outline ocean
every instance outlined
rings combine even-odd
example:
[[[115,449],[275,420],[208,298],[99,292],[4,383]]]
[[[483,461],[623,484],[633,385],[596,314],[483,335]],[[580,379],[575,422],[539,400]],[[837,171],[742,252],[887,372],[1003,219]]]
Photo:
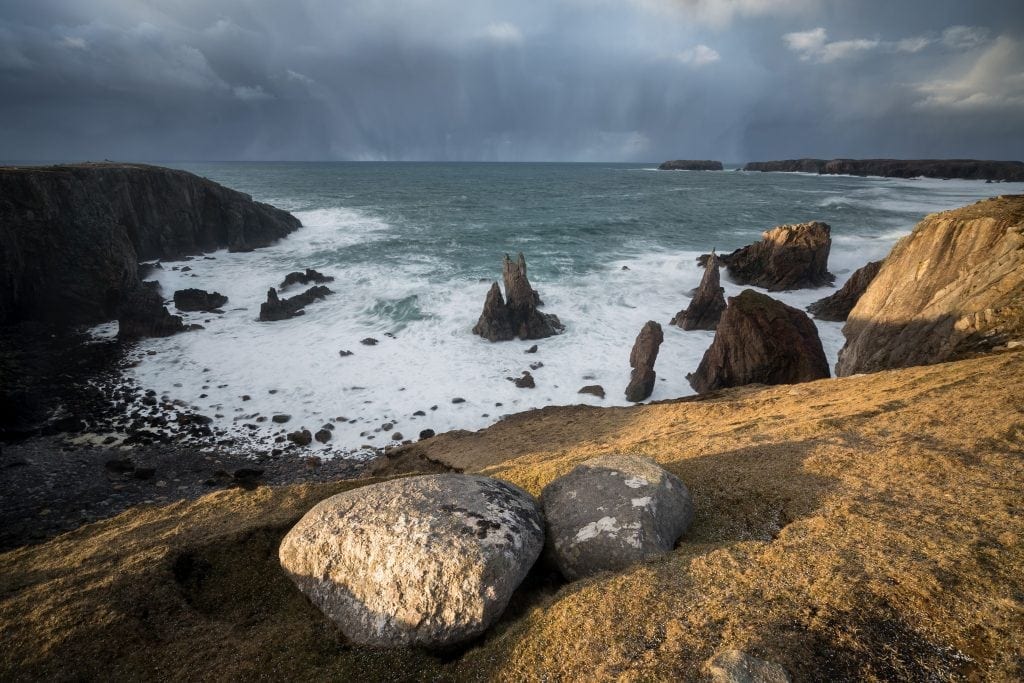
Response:
[[[714,333],[679,329],[666,324],[688,301],[702,274],[694,259],[712,248],[723,253],[758,240],[762,231],[780,224],[822,219],[833,227],[830,269],[837,276],[835,287],[775,294],[780,299],[799,308],[836,290],[860,265],[880,258],[925,215],[997,194],[1024,192],[1024,184],[989,184],[974,181],[912,180],[774,173],[657,171],[650,165],[610,164],[392,163],[193,163],[176,165],[294,213],[305,226],[275,246],[248,253],[213,252],[212,258],[170,263],[155,275],[169,301],[175,290],[193,286],[230,297],[223,314],[181,314],[206,329],[140,343],[132,353],[137,363],[129,372],[141,387],[183,401],[209,417],[231,437],[263,448],[288,431],[334,424],[332,441],[311,447],[324,456],[361,457],[392,442],[393,435],[416,439],[421,430],[480,429],[511,413],[557,404],[628,405],[623,393],[630,375],[628,357],[635,337],[647,319],[661,322],[666,335],[656,365],[658,379],[651,401],[693,394],[685,375],[696,368]],[[503,254],[525,253],[531,282],[567,329],[549,340],[492,343],[471,334],[491,282],[500,279]],[[258,322],[258,312],[270,286],[278,286],[288,272],[309,267],[335,277],[332,296],[307,306],[305,315],[285,321]],[[843,341],[840,323],[816,322],[832,367]],[[510,380],[537,363],[534,389],[517,388]],[[583,385],[603,385],[606,399],[577,393]],[[282,412],[292,417],[284,426],[266,418]],[[744,289],[723,279],[727,297]],[[97,327],[98,336],[116,333],[116,324]],[[359,343],[369,336],[380,341],[374,347]],[[294,285],[282,294],[291,296],[305,288]],[[537,354],[523,353],[537,343]]]

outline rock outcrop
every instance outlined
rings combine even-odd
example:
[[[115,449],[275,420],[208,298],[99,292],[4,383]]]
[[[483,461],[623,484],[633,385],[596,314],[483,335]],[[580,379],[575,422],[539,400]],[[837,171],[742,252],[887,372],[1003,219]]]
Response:
[[[706,160],[670,160],[660,164],[658,170],[678,170],[701,171],[723,171],[723,166],[720,161]]]
[[[207,292],[200,289],[191,288],[175,291],[173,298],[175,306],[179,311],[190,311],[211,312],[221,308],[227,303],[229,298],[217,292]]]
[[[720,284],[719,260],[716,254],[712,251],[704,265],[705,270],[700,283],[688,307],[680,312],[671,320],[670,324],[678,326],[685,330],[714,330],[717,326],[722,313],[726,307],[724,291]]]
[[[546,521],[548,548],[562,574],[572,580],[604,571],[617,571],[636,563],[659,556],[670,551],[693,522],[694,508],[688,489],[677,477],[647,458],[623,455],[604,455],[585,461],[565,475],[549,483],[543,490],[541,498]]]
[[[150,337],[163,337],[196,328],[199,326],[185,326],[180,316],[171,315],[165,306],[160,291],[159,283],[154,282],[144,282],[126,294],[122,303],[118,317],[119,326],[117,335],[122,339],[136,339]]]
[[[328,287],[319,285],[309,288],[304,292],[288,298],[280,298],[275,288],[269,288],[267,296],[267,301],[261,304],[259,321],[277,321],[304,315],[304,307],[316,300],[321,299],[333,293]]]
[[[279,288],[283,289],[295,284],[299,284],[306,285],[311,283],[316,284],[323,284],[334,281],[335,277],[325,275],[313,269],[306,268],[304,272],[298,271],[288,273]]]
[[[761,241],[736,250],[728,255],[719,256],[719,260],[725,265],[731,278],[738,284],[758,286],[773,291],[788,290],[828,285],[834,281],[834,276],[827,270],[831,241],[829,224],[818,221],[778,226],[763,233]],[[706,254],[698,258],[698,263],[705,267],[712,255]]]
[[[853,273],[840,290],[829,296],[816,301],[810,304],[807,309],[814,317],[823,320],[837,322],[844,322],[857,302],[877,275],[884,261],[870,262]]]
[[[648,321],[641,330],[636,339],[630,355],[630,364],[632,368],[630,381],[625,391],[626,400],[637,402],[642,401],[650,396],[653,391],[656,378],[654,367],[658,354],[660,346],[664,338],[661,325],[654,321]]]
[[[1024,194],[988,199],[966,207],[928,216],[894,246],[872,283],[851,312],[843,329],[847,341],[839,355],[837,374],[841,376],[946,361],[991,349],[1010,341],[1024,339]]]
[[[139,286],[138,261],[181,256],[225,247],[236,252],[268,245],[300,227],[300,222],[288,213],[254,201],[244,194],[186,172],[146,165],[104,163],[43,167],[0,167],[0,325],[33,319],[60,325],[95,323],[114,318],[128,293]]]
[[[541,552],[544,543],[543,518],[532,496],[510,484],[478,475],[442,474],[392,480],[349,491],[324,500],[307,513],[283,539],[279,552],[281,564],[300,590],[355,643],[381,647],[412,646],[445,647],[476,637],[496,621]]]
[[[557,316],[540,312],[538,308],[542,303],[538,294],[529,283],[524,255],[520,253],[517,260],[513,261],[506,254],[503,263],[503,277],[505,292],[504,298],[497,282],[493,283],[486,298],[483,311],[472,332],[491,341],[506,341],[518,337],[523,340],[549,337],[562,332],[564,328]]]
[[[904,160],[898,159],[801,159],[747,163],[742,169],[746,171],[799,172],[809,173],[910,178],[917,177],[970,179],[1019,182],[1024,180],[1024,163],[1017,161],[1003,161],[960,159]]]
[[[829,377],[829,368],[815,324],[804,312],[786,305],[766,295],[748,289],[729,299],[726,311],[722,316],[712,344],[705,353],[696,371],[686,376],[692,387],[699,393],[749,384],[791,384]]]

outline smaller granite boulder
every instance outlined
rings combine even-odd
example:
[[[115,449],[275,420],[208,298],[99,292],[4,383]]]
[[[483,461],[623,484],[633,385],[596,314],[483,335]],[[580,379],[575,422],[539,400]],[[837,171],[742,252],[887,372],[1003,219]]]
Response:
[[[510,484],[478,475],[440,474],[392,480],[351,490],[324,500],[307,513],[283,539],[278,553],[282,566],[303,593],[354,643],[380,647],[444,647],[464,642],[481,634],[500,617],[513,593],[539,556],[544,543],[543,518],[532,496]]]
[[[604,571],[617,571],[635,563],[659,556],[670,551],[693,522],[694,508],[688,489],[678,478],[647,458],[624,455],[605,455],[585,461],[567,474],[553,481],[544,488],[541,499],[547,526],[548,548],[563,576],[572,580]]]
[[[630,364],[632,368],[631,378],[625,392],[627,400],[635,402],[642,401],[650,396],[653,391],[656,378],[654,367],[661,344],[664,338],[662,328],[657,322],[648,321],[644,326],[636,339],[630,355]]]
[[[201,289],[190,288],[175,291],[173,298],[175,306],[179,311],[192,311],[211,312],[219,309],[227,303],[228,298],[217,292],[207,292]]]

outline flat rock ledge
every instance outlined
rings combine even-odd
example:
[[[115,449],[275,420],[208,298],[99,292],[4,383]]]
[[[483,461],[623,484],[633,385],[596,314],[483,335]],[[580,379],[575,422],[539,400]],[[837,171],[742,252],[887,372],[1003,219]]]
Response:
[[[281,565],[302,592],[354,643],[380,647],[420,646],[438,649],[464,642],[481,634],[501,616],[511,596],[536,561],[544,545],[543,517],[532,496],[509,483],[477,475],[438,474],[387,481],[339,494],[317,504],[285,536],[278,552]]]
[[[541,498],[547,525],[548,551],[561,572],[570,581],[605,571],[618,571],[636,563],[660,556],[672,550],[676,542],[688,529],[694,519],[694,506],[688,489],[677,477],[647,458],[627,455],[604,455],[586,461],[544,488]]]

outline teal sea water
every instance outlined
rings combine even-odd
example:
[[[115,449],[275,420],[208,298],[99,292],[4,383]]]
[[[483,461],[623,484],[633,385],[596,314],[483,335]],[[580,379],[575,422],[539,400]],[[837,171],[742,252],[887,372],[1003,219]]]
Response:
[[[927,213],[963,205],[994,194],[1024,191],[1024,186],[967,181],[909,180],[744,172],[659,172],[651,166],[611,164],[335,163],[198,163],[179,166],[295,213],[305,226],[277,245],[248,254],[214,253],[215,259],[190,261],[190,273],[166,269],[159,276],[167,296],[185,286],[219,291],[231,298],[223,315],[185,314],[205,330],[142,343],[133,373],[142,385],[194,405],[232,434],[266,440],[282,428],[257,418],[279,412],[293,415],[286,428],[337,426],[327,452],[357,456],[361,446],[385,446],[394,431],[414,439],[421,429],[479,429],[509,413],[547,405],[572,404],[623,405],[631,343],[645,321],[656,320],[666,326],[653,401],[693,393],[686,380],[713,337],[709,332],[684,332],[666,325],[701,278],[694,257],[715,247],[721,253],[758,240],[761,232],[779,224],[823,219],[833,227],[830,266],[839,287],[858,266],[882,256]],[[540,341],[537,355],[523,353],[533,342],[489,343],[470,334],[491,281],[500,277],[502,254],[525,253],[531,279],[547,305],[568,326],[564,335]],[[336,277],[333,296],[308,307],[305,317],[273,323],[256,322],[259,305],[288,272],[309,266]],[[819,330],[832,364],[843,341],[839,324],[819,323]],[[783,293],[778,297],[801,308],[834,288]],[[518,389],[509,380],[539,361],[535,389]],[[586,384],[602,384],[609,395],[603,400],[576,392]],[[359,344],[370,335],[381,342],[374,347]],[[727,296],[743,289],[726,282]]]

